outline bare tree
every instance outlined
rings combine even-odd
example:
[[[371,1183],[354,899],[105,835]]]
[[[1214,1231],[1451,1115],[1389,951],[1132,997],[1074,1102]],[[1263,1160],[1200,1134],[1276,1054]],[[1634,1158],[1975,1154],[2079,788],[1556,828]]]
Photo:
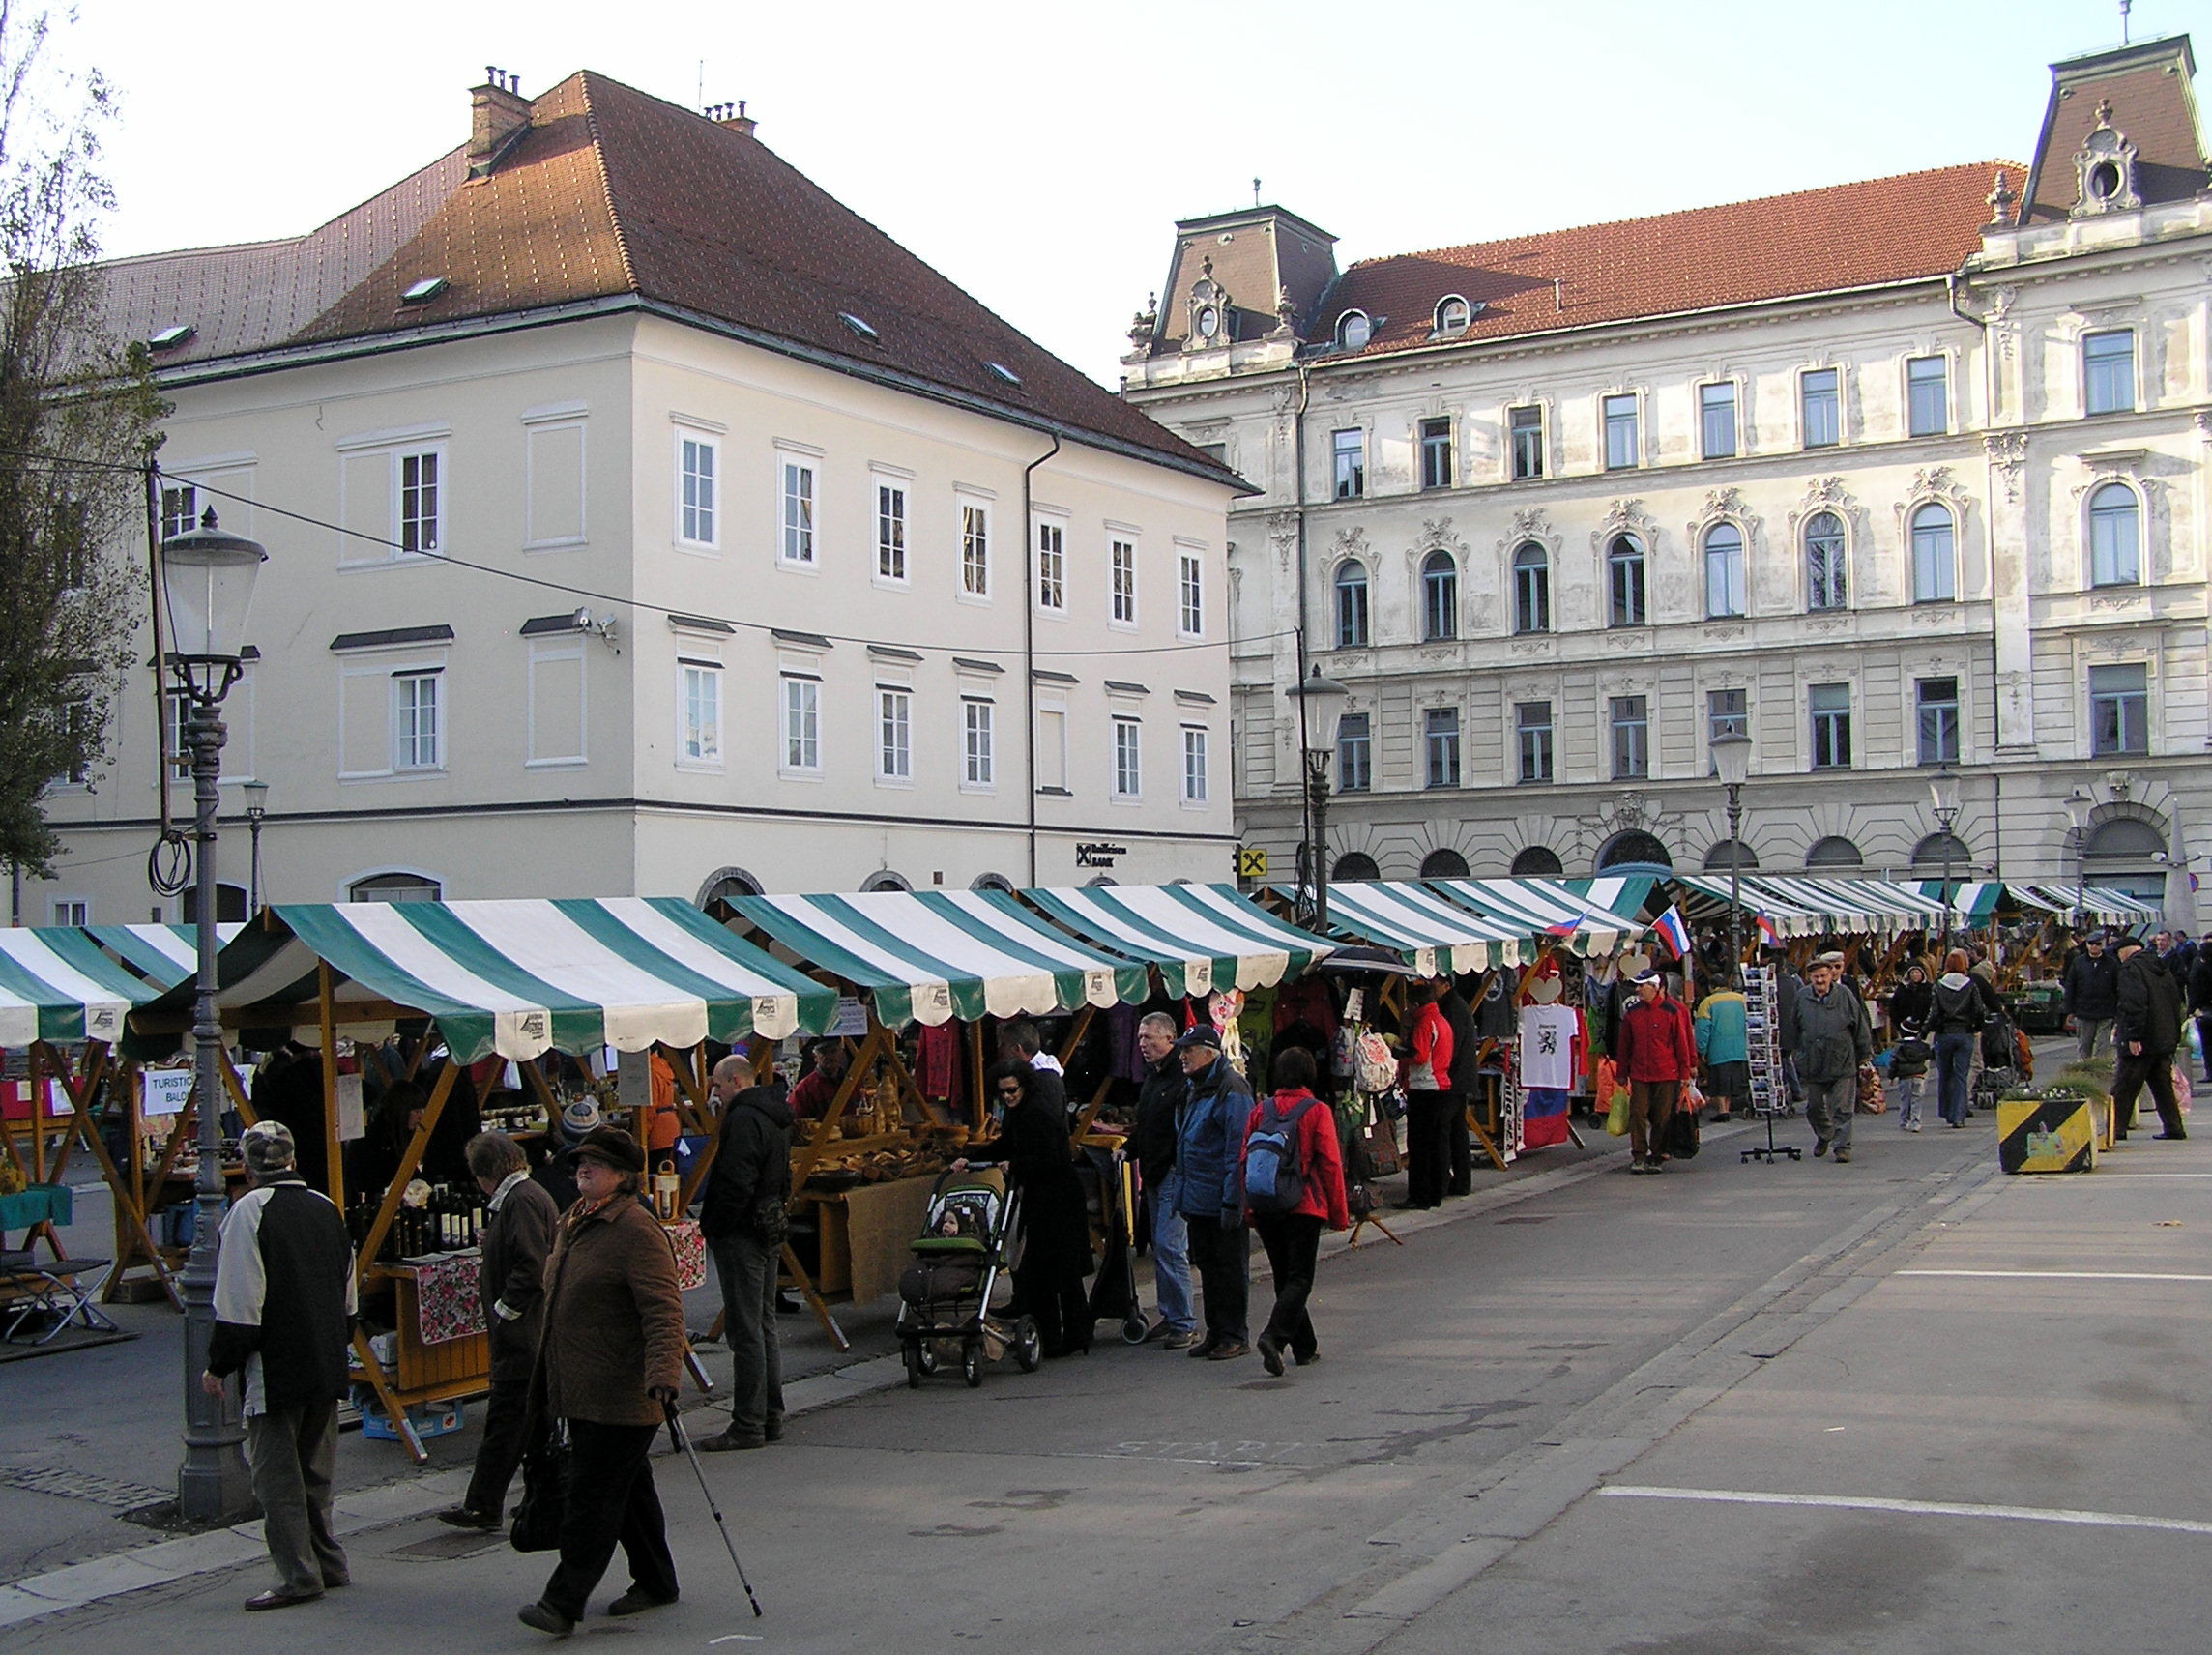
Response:
[[[114,201],[101,165],[101,134],[113,114],[113,94],[99,73],[68,73],[52,61],[49,15],[0,0],[0,856],[27,874],[45,877],[60,847],[44,817],[44,798],[55,782],[91,782],[104,755],[110,717],[125,684],[144,600],[144,464],[160,442],[159,422],[168,410],[155,392],[148,350],[111,337],[102,301],[98,224]]]

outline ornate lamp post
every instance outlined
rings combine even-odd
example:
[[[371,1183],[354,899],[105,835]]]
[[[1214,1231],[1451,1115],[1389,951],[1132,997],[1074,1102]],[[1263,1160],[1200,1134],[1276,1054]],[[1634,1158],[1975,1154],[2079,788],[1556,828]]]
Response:
[[[207,1395],[200,1385],[212,1340],[218,1233],[225,1203],[220,1146],[222,1039],[215,1006],[218,896],[216,850],[221,751],[226,733],[218,715],[221,701],[240,674],[246,624],[255,579],[267,554],[258,543],[220,531],[211,508],[198,527],[161,542],[157,597],[168,651],[166,659],[190,706],[184,734],[194,785],[193,841],[196,884],[197,965],[193,1026],[198,1156],[192,1246],[180,1282],[185,1305],[185,1457],[178,1475],[179,1512],[190,1521],[236,1522],[252,1508],[250,1478],[241,1448],[245,1434],[236,1400],[228,1387],[220,1398]]]
[[[1350,694],[1345,686],[1322,674],[1317,666],[1308,668],[1303,629],[1296,630],[1298,683],[1286,692],[1298,702],[1299,735],[1303,786],[1304,843],[1300,849],[1312,880],[1311,923],[1317,931],[1325,927],[1327,917],[1326,816],[1330,788],[1328,773],[1329,753],[1326,746],[1317,748],[1312,741],[1308,705],[1316,700],[1330,701]]]
[[[1740,874],[1743,846],[1740,839],[1741,793],[1748,778],[1753,743],[1748,734],[1732,731],[1713,738],[1709,743],[1710,756],[1727,795],[1727,816],[1730,839],[1729,983],[1723,986],[1732,985],[1741,970],[1741,923]]]
[[[1962,808],[1958,775],[1946,764],[1930,777],[1929,784],[1933,812],[1939,825],[1944,843],[1944,916],[1941,948],[1947,954],[1951,945],[1954,892],[1952,886],[1953,848],[1958,842],[1952,829]]]
[[[258,911],[261,898],[261,860],[260,842],[263,824],[267,814],[267,798],[271,785],[265,781],[256,780],[245,783],[242,789],[247,800],[245,813],[249,828],[251,850],[250,855],[249,894],[247,916],[250,920]]]
[[[2089,825],[2095,802],[2094,798],[2083,787],[2077,785],[2064,802],[2069,821],[2076,861],[2075,900],[2072,920],[2075,935],[2078,941],[2085,930],[2085,856]]]

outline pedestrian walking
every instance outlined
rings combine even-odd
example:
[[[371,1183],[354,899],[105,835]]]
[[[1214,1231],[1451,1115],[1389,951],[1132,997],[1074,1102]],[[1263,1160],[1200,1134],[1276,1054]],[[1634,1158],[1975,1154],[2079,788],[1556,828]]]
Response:
[[[622,1128],[600,1125],[569,1150],[580,1199],[562,1221],[547,1266],[540,1359],[533,1378],[533,1403],[542,1418],[559,1421],[568,1438],[557,1563],[538,1599],[518,1611],[523,1624],[561,1637],[573,1631],[619,1544],[626,1555],[632,1584],[608,1607],[609,1615],[627,1616],[676,1602],[680,1590],[649,1459],[652,1444],[677,1396],[684,1349],[683,1302],[674,1252],[658,1222],[639,1199],[646,1160],[635,1139]]]
[[[348,1330],[356,1307],[353,1250],[343,1216],[327,1197],[306,1184],[297,1172],[294,1136],[280,1123],[264,1120],[245,1130],[240,1147],[250,1188],[226,1214],[220,1230],[214,1299],[215,1323],[201,1386],[218,1396],[231,1377],[239,1376],[253,1490],[264,1510],[266,1545],[278,1576],[278,1584],[245,1601],[247,1611],[270,1611],[310,1602],[349,1582],[349,1562],[331,1526],[338,1400],[346,1393]]]
[[[1446,976],[1437,1006],[1449,1027],[1452,1038],[1452,1054],[1449,1065],[1450,1103],[1447,1109],[1447,1198],[1471,1194],[1472,1140],[1468,1114],[1482,1085],[1480,1048],[1472,1008],[1456,978]]]
[[[2118,943],[2120,967],[2114,1036],[2117,1060],[2112,1099],[2114,1138],[2124,1141],[2133,1125],[2137,1098],[2147,1083],[2162,1123],[2161,1139],[2177,1140],[2188,1137],[2173,1087],[2172,1064],[2181,1037],[2182,993],[2162,959],[2131,936]]]
[[[996,1063],[987,1078],[1004,1110],[999,1138],[969,1146],[952,1170],[964,1172],[973,1160],[1005,1162],[1020,1199],[1022,1244],[1013,1279],[1015,1308],[1034,1320],[1044,1356],[1056,1358],[1089,1351],[1093,1326],[1083,1280],[1092,1262],[1086,1198],[1072,1161],[1069,1138],[1057,1074],[1039,1070],[1018,1057]]]
[[[1246,1211],[1270,1262],[1275,1301],[1255,1345],[1269,1375],[1282,1377],[1286,1349],[1301,1368],[1318,1359],[1318,1344],[1309,1311],[1320,1239],[1324,1229],[1342,1231],[1351,1225],[1334,1112],[1312,1091],[1317,1070],[1309,1053],[1293,1047],[1277,1054],[1273,1064],[1274,1093],[1252,1110],[1241,1146]]]
[[[1967,957],[1963,950],[1953,949],[1944,957],[1944,972],[1933,986],[1929,1029],[1933,1042],[1939,1115],[1953,1128],[1964,1128],[1970,1111],[1969,1079],[1979,1034],[1986,1021],[1985,1003],[1975,983],[1967,974]]]
[[[1631,1173],[1657,1173],[1664,1167],[1666,1127],[1678,1104],[1682,1084],[1693,1076],[1696,1060],[1691,1021],[1684,1007],[1666,992],[1659,973],[1647,969],[1635,977],[1635,998],[1620,1017],[1615,1058],[1619,1072],[1627,1079],[1630,1096]]]
[[[487,1198],[487,1218],[480,1241],[479,1298],[491,1359],[483,1428],[469,1486],[460,1503],[437,1514],[440,1521],[459,1528],[491,1531],[501,1527],[507,1491],[530,1445],[529,1392],[541,1331],[544,1270],[561,1216],[550,1195],[532,1177],[522,1146],[502,1132],[486,1131],[470,1140],[465,1151],[471,1174]]]
[[[1871,1058],[1871,1035],[1863,1003],[1840,979],[1845,961],[1841,952],[1827,952],[1815,958],[1798,997],[1794,1025],[1797,1069],[1807,1096],[1807,1118],[1816,1134],[1815,1158],[1832,1153],[1839,1164],[1852,1160],[1852,1125],[1857,1102],[1859,1069]]]
[[[1730,1121],[1739,1104],[1748,1111],[1750,1100],[1748,1004],[1737,978],[1732,975],[1701,1002],[1696,1011],[1694,1027],[1696,1049],[1707,1071],[1705,1094],[1716,1105],[1715,1121]]]
[[[1175,1042],[1189,1089],[1179,1119],[1177,1153],[1179,1204],[1187,1225],[1190,1256],[1200,1283],[1205,1334],[1186,1353],[1191,1356],[1230,1361],[1249,1353],[1248,1304],[1249,1232],[1243,1220],[1240,1149],[1254,1102],[1250,1086],[1220,1052],[1220,1035],[1208,1025],[1196,1025]]]
[[[2095,1056],[2100,1045],[2109,1045],[2112,1020],[2116,1012],[2118,986],[2118,964],[2102,933],[2090,933],[2067,964],[2061,982],[2064,1008],[2074,1022],[2079,1059],[2087,1060]]]
[[[2199,1056],[2207,1082],[2212,1084],[2212,932],[2208,932],[2197,954],[2188,978],[2188,1001],[2197,1029]]]
[[[1415,1008],[1409,1037],[1411,1062],[1407,1078],[1407,1184],[1403,1208],[1418,1210],[1434,1208],[1441,1205],[1449,1179],[1449,1114],[1452,1102],[1451,1070],[1454,1053],[1452,1029],[1440,1004],[1440,985],[1432,980],[1410,984],[1410,998]]]
[[[1892,1035],[1890,1079],[1899,1100],[1900,1130],[1918,1132],[1923,1129],[1922,1101],[1935,1050],[1926,1037],[1933,1007],[1933,989],[1926,968],[1916,960],[1907,967],[1905,978],[1892,995],[1887,1012]]]
[[[1180,1182],[1176,1157],[1178,1115],[1190,1090],[1175,1049],[1177,1022],[1165,1012],[1151,1012],[1139,1021],[1137,1047],[1147,1068],[1140,1089],[1130,1142],[1150,1214],[1150,1237],[1158,1316],[1145,1339],[1176,1350],[1186,1350],[1199,1342],[1197,1318],[1192,1287],[1187,1226],[1179,1205]],[[1295,1048],[1279,1048],[1279,1056]]]
[[[711,1095],[721,1111],[715,1155],[708,1174],[700,1219],[702,1234],[713,1257],[723,1298],[723,1338],[732,1359],[730,1417],[725,1430],[695,1444],[704,1451],[751,1450],[781,1438],[785,1412],[775,1300],[792,1182],[788,1141],[794,1118],[787,1101],[770,1087],[750,1084],[753,1070],[746,1059],[731,1054],[717,1062],[710,1078]]]

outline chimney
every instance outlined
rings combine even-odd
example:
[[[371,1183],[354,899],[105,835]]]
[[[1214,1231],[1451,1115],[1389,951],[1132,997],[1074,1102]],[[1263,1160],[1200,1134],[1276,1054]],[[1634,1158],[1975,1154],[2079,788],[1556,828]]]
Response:
[[[757,123],[745,114],[746,101],[740,100],[734,102],[725,102],[708,106],[704,113],[708,119],[743,136],[752,136]]]
[[[532,103],[518,93],[519,75],[487,65],[484,83],[472,90],[472,127],[468,158],[469,176],[473,179],[488,176],[498,161],[532,125]]]

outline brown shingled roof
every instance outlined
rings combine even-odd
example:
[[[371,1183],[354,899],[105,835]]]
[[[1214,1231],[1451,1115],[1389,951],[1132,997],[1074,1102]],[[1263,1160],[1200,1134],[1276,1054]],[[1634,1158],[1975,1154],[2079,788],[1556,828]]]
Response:
[[[1430,344],[1436,305],[1455,293],[1483,307],[1461,339],[1498,338],[1936,276],[1954,271],[1978,247],[1996,169],[2003,166],[2017,185],[2024,170],[2018,161],[1984,161],[1731,204],[1356,263],[1346,271],[1308,324],[1309,340],[1328,341],[1341,313],[1357,307],[1377,322],[1370,343],[1360,355],[1383,354]]]
[[[2064,221],[2080,198],[2076,158],[2097,121],[2100,104],[2110,102],[2111,127],[2137,148],[2137,189],[2144,204],[2189,199],[2206,187],[2207,177],[2190,78],[2195,67],[2187,36],[2150,42],[2052,66],[2054,78],[2020,223]]]

